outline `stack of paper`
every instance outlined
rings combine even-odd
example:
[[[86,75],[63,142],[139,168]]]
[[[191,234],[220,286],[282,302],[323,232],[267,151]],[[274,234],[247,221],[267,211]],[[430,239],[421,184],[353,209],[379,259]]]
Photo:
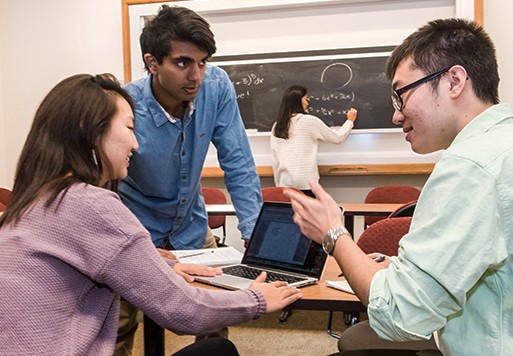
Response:
[[[210,266],[216,266],[236,264],[241,262],[243,254],[231,246],[227,247],[207,249],[185,250],[176,250],[170,251],[177,257],[180,262],[185,263],[196,264]]]
[[[345,292],[354,294],[354,292],[349,284],[346,280],[337,281],[333,281],[327,280],[326,283],[327,286],[333,288],[344,291]]]

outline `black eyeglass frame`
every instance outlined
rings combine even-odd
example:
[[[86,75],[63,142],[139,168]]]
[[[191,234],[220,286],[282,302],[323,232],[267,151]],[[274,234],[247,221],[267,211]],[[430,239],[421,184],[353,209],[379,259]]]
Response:
[[[407,91],[417,87],[447,72],[453,66],[451,66],[444,69],[437,71],[422,78],[397,90],[392,90],[391,98],[394,107],[397,111],[401,111],[403,106],[403,101],[401,95]]]

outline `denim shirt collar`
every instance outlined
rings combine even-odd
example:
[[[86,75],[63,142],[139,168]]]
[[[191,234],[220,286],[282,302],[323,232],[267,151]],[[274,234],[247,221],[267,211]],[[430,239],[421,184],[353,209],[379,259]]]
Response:
[[[163,125],[168,122],[174,122],[169,119],[167,114],[162,106],[156,99],[153,94],[152,89],[152,80],[153,76],[150,74],[146,79],[144,84],[143,93],[147,106],[155,123],[156,127],[159,127]],[[184,123],[188,123],[193,114],[195,110],[194,102],[188,102],[188,109],[185,114]],[[170,115],[168,116],[175,118]]]

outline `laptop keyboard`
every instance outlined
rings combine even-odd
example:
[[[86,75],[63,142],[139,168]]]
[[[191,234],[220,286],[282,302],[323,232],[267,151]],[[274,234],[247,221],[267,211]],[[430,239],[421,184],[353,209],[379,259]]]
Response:
[[[250,279],[254,279],[260,275],[260,273],[265,271],[267,273],[267,277],[266,282],[284,281],[290,284],[296,282],[301,281],[306,279],[303,278],[285,274],[273,272],[248,266],[237,265],[223,268],[223,273],[245,278]]]

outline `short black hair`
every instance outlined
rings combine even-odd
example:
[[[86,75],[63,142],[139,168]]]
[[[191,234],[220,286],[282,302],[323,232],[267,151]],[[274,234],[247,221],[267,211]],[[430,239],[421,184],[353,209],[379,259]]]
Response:
[[[498,104],[499,100],[498,90],[499,80],[498,68],[494,44],[489,36],[480,25],[473,21],[460,18],[450,18],[448,19],[440,19],[429,22],[407,37],[393,52],[387,61],[387,76],[392,79],[400,63],[407,58],[411,58],[415,67],[420,69],[427,74],[455,65],[461,65],[467,72],[476,96],[484,102]],[[439,77],[430,82],[435,89],[439,82]]]
[[[208,53],[209,58],[216,52],[216,45],[214,37],[209,24],[206,20],[195,12],[185,7],[163,5],[157,15],[144,26],[140,39],[140,44],[144,63],[147,71],[149,69],[144,60],[144,55],[148,53],[155,57],[158,63],[162,64],[163,59],[172,52],[172,41],[191,42],[203,50]]]

